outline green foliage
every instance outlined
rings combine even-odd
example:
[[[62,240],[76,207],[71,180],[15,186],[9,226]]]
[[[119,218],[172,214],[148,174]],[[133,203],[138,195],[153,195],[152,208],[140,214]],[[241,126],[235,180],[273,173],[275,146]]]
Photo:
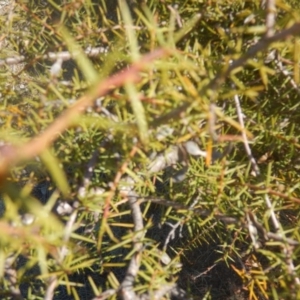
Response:
[[[91,299],[95,296],[116,300],[122,290],[129,266],[137,261],[136,270],[131,283],[136,296],[147,295],[148,299],[177,299],[212,299],[300,299],[299,278],[299,202],[300,137],[299,82],[299,36],[286,36],[263,48],[227,75],[226,70],[252,47],[265,38],[268,11],[260,1],[183,1],[176,5],[171,1],[149,1],[145,3],[118,1],[8,1],[0,9],[0,130],[1,148],[0,171],[15,149],[24,149],[34,141],[43,150],[11,165],[5,179],[1,178],[0,221],[0,299],[53,299]],[[291,27],[300,20],[299,1],[276,1],[275,33]],[[124,74],[131,64],[138,70],[116,87],[99,96],[99,88],[103,80]],[[60,122],[66,124],[63,131],[58,129],[50,146],[42,147],[47,128]],[[144,54],[163,48],[165,54],[141,67]],[[67,115],[79,103],[84,103],[89,96],[94,100],[81,111]],[[138,227],[136,204],[142,212],[142,228]],[[245,147],[249,142],[252,158]]]

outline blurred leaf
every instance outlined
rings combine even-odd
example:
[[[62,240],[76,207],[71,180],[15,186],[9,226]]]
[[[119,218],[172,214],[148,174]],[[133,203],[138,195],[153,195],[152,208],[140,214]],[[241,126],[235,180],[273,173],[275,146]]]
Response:
[[[133,61],[134,61],[138,60],[140,56],[139,51],[139,47],[137,42],[137,38],[135,34],[135,31],[133,21],[126,1],[124,0],[118,0],[120,9],[120,11],[124,20],[126,33],[128,40],[130,51],[130,56],[131,56]]]
[[[128,95],[130,103],[134,113],[139,131],[139,134],[141,142],[146,145],[148,142],[149,137],[148,136],[148,126],[145,111],[139,95],[135,87],[132,83],[126,83],[124,87]]]
[[[43,163],[46,167],[55,183],[59,189],[63,194],[66,198],[68,196],[70,192],[70,188],[65,174],[61,167],[60,163],[54,154],[49,150],[45,150],[40,156],[41,159]]]
[[[97,80],[99,76],[98,75],[93,66],[93,65],[84,52],[81,48],[72,37],[66,28],[62,27],[61,26],[60,31],[61,33],[65,42],[66,42],[68,48],[74,59],[77,63],[83,74],[87,80],[90,84],[94,84]]]

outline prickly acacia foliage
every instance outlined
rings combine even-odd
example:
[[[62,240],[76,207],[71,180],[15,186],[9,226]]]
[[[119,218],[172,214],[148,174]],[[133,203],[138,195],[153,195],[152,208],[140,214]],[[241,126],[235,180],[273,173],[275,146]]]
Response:
[[[176,5],[170,1],[151,1],[139,4],[132,1],[17,1],[0,2],[0,136],[1,142],[0,174],[1,188],[0,211],[0,299],[118,299],[203,299],[299,299],[299,168],[299,120],[300,6],[298,1],[229,1],[186,1]]]

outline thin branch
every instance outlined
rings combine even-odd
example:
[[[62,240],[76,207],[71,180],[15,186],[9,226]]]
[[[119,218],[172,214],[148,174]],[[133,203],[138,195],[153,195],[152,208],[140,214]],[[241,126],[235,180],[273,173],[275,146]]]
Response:
[[[282,74],[286,77],[293,88],[297,93],[299,96],[300,94],[300,89],[294,79],[290,76],[290,72],[284,67],[281,59],[278,53],[276,53],[277,58],[275,59],[275,63],[278,68]]]
[[[252,154],[247,135],[245,129],[244,121],[244,117],[242,111],[238,95],[236,94],[235,93],[234,97],[236,108],[237,113],[240,125],[241,125],[241,132],[243,140],[246,153],[251,164],[254,172],[255,177],[260,175],[260,171],[257,163],[255,159]]]
[[[140,298],[140,300],[158,300],[165,299],[164,297],[167,293],[167,295],[171,295],[171,297],[174,295],[175,300],[176,298],[175,294],[181,294],[181,296],[186,296],[186,294],[184,291],[180,290],[176,284],[169,284],[167,285],[161,285],[160,289],[156,291],[152,294],[151,295],[147,294],[143,294]],[[181,297],[182,298],[179,298],[183,300],[187,298]]]
[[[125,300],[131,300],[138,299],[133,289],[135,280],[138,274],[139,269],[141,260],[141,256],[143,248],[143,244],[142,240],[145,233],[144,229],[142,212],[140,206],[139,200],[137,198],[137,194],[131,189],[128,193],[128,197],[134,225],[134,247],[133,245],[134,252],[127,269],[126,275],[120,286],[119,295]]]
[[[170,50],[164,49],[159,49],[145,55],[138,61],[133,64],[129,67],[104,80],[94,87],[86,94],[79,99],[76,103],[69,108],[63,113],[42,133],[38,136],[34,138],[24,145],[18,147],[9,145],[6,145],[0,149],[0,183],[4,181],[9,168],[22,161],[30,159],[40,154],[44,150],[50,146],[55,139],[73,122],[75,118],[82,114],[91,103],[97,98],[106,95],[111,91],[121,86],[126,82],[137,82],[141,80],[140,71],[146,69],[150,62],[167,55],[170,54]]]
[[[94,300],[104,300],[111,297],[116,294],[116,290],[112,289],[108,289],[110,290],[107,290],[100,294],[100,295],[93,298],[91,299]]]
[[[202,93],[211,90],[216,91],[219,86],[224,83],[226,79],[230,74],[234,70],[242,66],[250,59],[254,57],[258,53],[262,51],[267,49],[272,43],[279,41],[283,41],[290,38],[295,35],[300,34],[300,23],[295,23],[293,26],[269,37],[264,37],[251,47],[249,49],[243,56],[238,59],[233,61],[223,72],[218,73],[212,81],[208,85],[208,86],[203,89]]]
[[[292,258],[291,259],[292,253],[291,247],[292,246],[288,245],[287,239],[284,233],[281,229],[280,224],[276,216],[271,200],[267,192],[264,196],[265,202],[270,214],[272,222],[278,237],[278,233],[280,230],[280,235],[284,241],[283,253],[284,253],[286,260],[287,266],[289,273],[293,276],[295,284],[300,287],[300,282],[299,278],[296,273],[294,264]],[[241,107],[238,95],[235,94],[234,98],[239,121],[241,126],[243,139],[244,139],[244,147],[249,159],[252,166],[253,170],[255,176],[260,176],[260,171],[258,165],[255,159],[252,154],[247,137],[245,133],[245,129],[242,110]],[[274,239],[274,234],[270,236]]]
[[[264,37],[251,47],[249,49],[246,53],[238,59],[232,61],[229,65],[223,72],[219,72],[210,82],[207,86],[205,86],[200,90],[199,95],[201,97],[206,96],[209,91],[215,92],[225,81],[231,73],[234,70],[245,65],[248,60],[254,57],[258,53],[265,50],[273,43],[278,41],[282,41],[290,38],[300,33],[300,23],[295,23],[293,26],[269,37]],[[176,118],[182,113],[188,109],[194,103],[184,103],[184,104],[176,108],[165,115],[159,117],[150,124],[155,127],[160,125],[174,118]]]
[[[238,95],[236,94],[235,93],[234,98],[234,99],[236,106],[237,113],[240,125],[241,125],[242,133],[243,140],[246,153],[252,166],[253,171],[255,176],[259,176],[260,174],[260,170],[256,161],[252,153],[247,136],[245,132],[244,118],[241,107]],[[270,210],[271,218],[276,231],[280,230],[280,225],[275,214],[273,207],[268,195],[266,193],[265,195],[265,201],[269,210]]]
[[[168,8],[175,17],[175,18],[177,22],[178,27],[181,28],[183,27],[183,24],[182,19],[177,9],[178,7],[178,5],[169,5],[167,6]]]
[[[61,52],[54,53],[56,52],[50,52],[46,54],[36,58],[35,60],[45,60],[56,61],[59,59],[63,61],[65,61],[69,60],[75,57],[68,51],[61,51]],[[0,59],[0,67],[4,65],[12,65],[19,64],[25,61],[26,57],[22,55],[18,56],[16,56],[8,57],[4,59]],[[108,49],[104,47],[89,47],[91,48],[87,48],[84,52],[88,57],[96,57],[100,55],[101,54],[107,53]]]
[[[192,276],[191,276],[193,281],[194,281],[200,277],[204,276],[205,275],[210,272],[213,268],[217,266],[216,262],[215,264],[214,264],[210,266],[204,271],[196,275]]]
[[[266,12],[266,37],[270,37],[274,35],[275,31],[276,12],[276,7],[275,0],[266,0],[265,6]]]
[[[190,216],[184,216],[175,224],[169,224],[172,228],[170,232],[168,234],[165,240],[164,247],[163,245],[163,250],[166,251],[168,245],[170,241],[170,240],[175,238],[175,231],[176,231],[178,227],[182,225],[184,220]],[[188,208],[188,211],[192,211],[196,204],[197,205],[200,200],[200,197],[197,197]]]
[[[63,240],[64,244],[59,250],[59,254],[58,263],[61,264],[65,258],[68,252],[67,245],[70,239],[72,233],[73,227],[77,217],[77,210],[74,210],[69,218],[65,227],[64,228],[64,233]],[[55,275],[54,275],[50,277],[48,281],[49,283],[46,290],[44,298],[44,300],[51,300],[53,299],[55,290],[58,284],[57,276]]]
[[[16,300],[22,300],[24,299],[21,293],[20,289],[18,285],[17,271],[15,267],[13,265],[15,261],[15,258],[13,254],[11,254],[10,257],[6,258],[4,268],[4,276],[8,281],[8,287],[10,291],[11,295],[11,299]]]
[[[68,252],[67,245],[70,239],[77,216],[78,212],[74,207],[73,210],[64,228],[63,245],[58,252],[59,256],[58,259],[58,263],[61,264],[65,258]],[[92,156],[87,164],[82,183],[78,189],[78,195],[84,196],[92,178],[96,164],[98,156],[98,150],[95,150]],[[58,284],[57,276],[53,274],[49,279],[47,288],[45,293],[44,300],[53,300],[55,290]]]
[[[26,144],[22,147],[10,147],[5,149],[9,151],[1,151],[0,170],[0,183],[4,181],[8,169],[13,165],[23,160],[32,158],[39,154],[51,144],[57,137],[61,133],[71,124],[74,119],[81,114],[92,102],[96,98],[105,95],[114,89],[121,86],[126,82],[136,82],[140,80],[139,72],[144,69],[152,61],[171,53],[166,49],[159,49],[146,55],[140,60],[127,69],[121,71],[115,75],[106,79],[93,90],[88,93],[81,98],[72,106],[68,109],[49,126],[43,133]],[[295,23],[294,25],[270,37],[263,38],[248,50],[246,54],[240,58],[232,62],[226,70],[220,73],[205,87],[200,91],[200,95],[204,95],[207,91],[211,90],[215,91],[225,80],[232,71],[245,64],[247,60],[255,56],[258,52],[266,49],[270,44],[280,40],[284,40],[300,32],[300,23]],[[152,122],[152,125],[158,126],[162,122],[164,122],[176,116],[187,109],[191,104],[185,103],[180,107],[172,111],[168,114]]]
[[[44,299],[45,300],[52,300],[54,296],[54,293],[58,283],[57,276],[53,275],[48,280],[48,284],[45,292]]]
[[[101,228],[104,228],[108,218],[111,201],[113,197],[114,196],[120,181],[129,163],[132,158],[136,153],[138,149],[137,146],[134,146],[131,151],[129,155],[129,158],[122,164],[117,173],[115,176],[114,180],[110,185],[110,190],[105,200],[103,214],[101,222]],[[125,196],[127,196],[128,188],[133,189],[133,182],[131,178],[127,176],[125,180],[129,181],[128,185],[121,188],[125,191]],[[102,245],[101,244],[102,236],[104,232],[100,232],[99,234],[97,247],[99,252],[100,250]]]

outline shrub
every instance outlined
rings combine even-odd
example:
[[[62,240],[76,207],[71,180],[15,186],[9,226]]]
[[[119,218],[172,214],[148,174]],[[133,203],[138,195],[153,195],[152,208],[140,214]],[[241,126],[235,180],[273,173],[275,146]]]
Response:
[[[6,0],[0,5],[0,63],[1,137],[0,181],[1,185],[0,218],[1,239],[0,256],[1,299],[107,299],[299,299],[299,178],[299,48],[300,18],[298,1],[188,1],[174,5],[166,1],[150,1],[146,4],[132,1],[18,1]]]

